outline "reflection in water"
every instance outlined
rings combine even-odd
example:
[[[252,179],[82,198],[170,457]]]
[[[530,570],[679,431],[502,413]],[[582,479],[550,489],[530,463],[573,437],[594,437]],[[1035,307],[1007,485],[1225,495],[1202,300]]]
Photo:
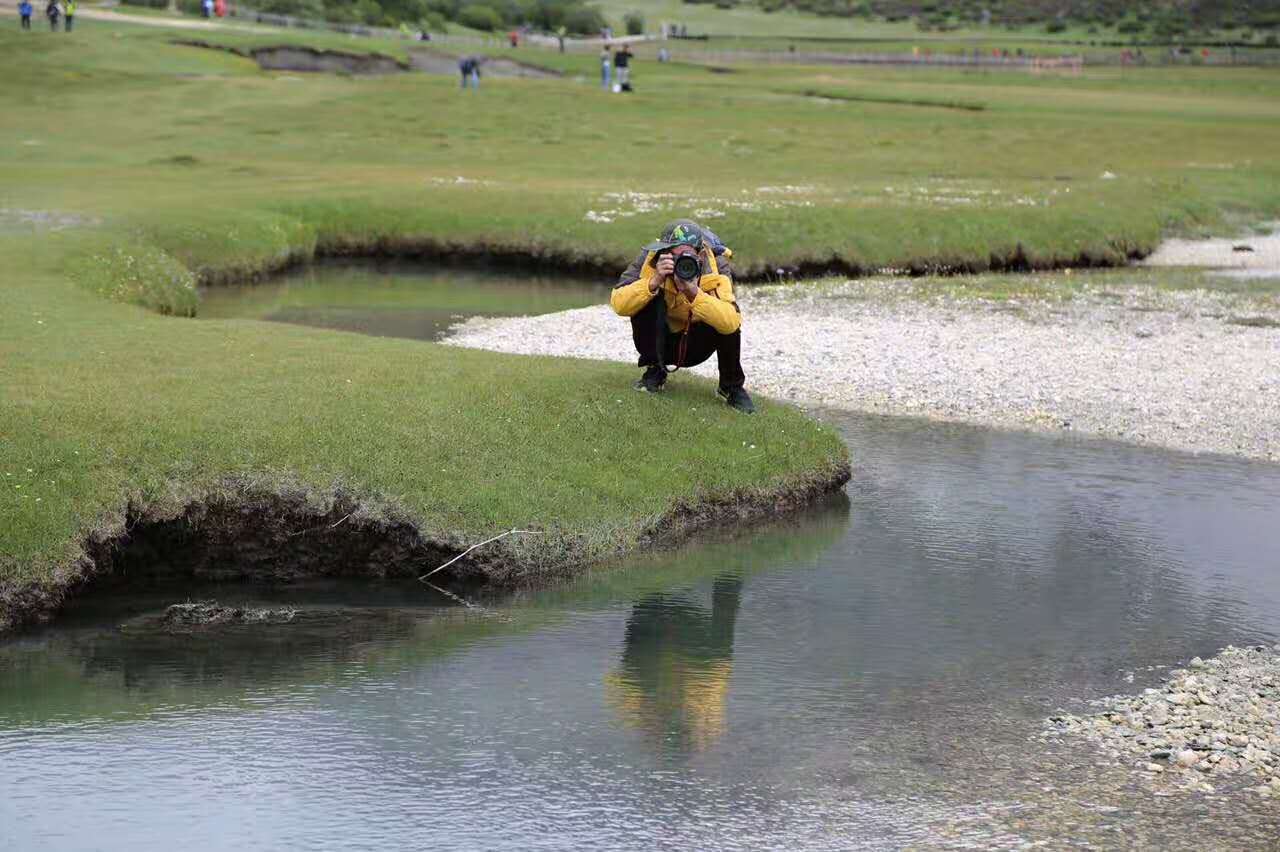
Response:
[[[0,647],[0,848],[87,848],[105,835],[136,851],[173,847],[458,848],[823,848],[935,846],[940,836],[978,847],[1081,840],[1106,848],[1122,837],[1156,847],[1167,838],[1259,849],[1274,845],[1274,805],[1258,797],[1229,806],[1135,793],[1123,767],[1106,787],[1091,754],[1027,744],[1047,714],[1112,692],[1140,689],[1166,665],[1231,644],[1276,640],[1280,622],[1280,471],[1277,467],[1118,445],[852,416],[840,422],[855,464],[847,498],[810,517],[637,558],[564,584],[489,602],[484,616],[442,607],[418,586],[367,599],[371,586],[344,586],[324,603],[388,611],[332,636],[188,637],[171,645],[103,620],[30,634]],[[50,809],[53,798],[89,803],[76,809]],[[306,603],[284,591],[273,602]]]
[[[648,595],[635,604],[626,626],[625,645],[620,666],[605,679],[609,701],[626,724],[642,731],[649,739],[670,751],[684,753],[703,749],[722,735],[732,662],[734,626],[740,602],[742,579],[730,574],[714,579],[711,612],[681,593]]]
[[[355,263],[349,262],[319,263],[273,279],[247,286],[210,288],[202,293],[198,316],[205,319],[256,319],[353,332],[374,336],[439,341],[453,325],[469,317],[535,315],[598,304],[604,297],[597,282],[563,277],[541,277],[472,269],[459,269],[402,262]]]

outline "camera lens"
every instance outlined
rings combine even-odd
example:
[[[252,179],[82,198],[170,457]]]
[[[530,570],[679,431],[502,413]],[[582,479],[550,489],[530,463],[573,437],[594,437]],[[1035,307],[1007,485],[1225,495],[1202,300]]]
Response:
[[[701,264],[697,257],[686,254],[676,258],[674,264],[674,272],[676,277],[685,281],[690,281],[699,277],[701,270]]]

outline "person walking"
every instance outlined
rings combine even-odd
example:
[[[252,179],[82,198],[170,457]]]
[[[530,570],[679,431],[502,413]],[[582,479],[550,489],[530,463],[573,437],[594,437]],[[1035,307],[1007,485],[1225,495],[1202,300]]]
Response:
[[[46,9],[46,14],[52,31],[56,32],[58,28],[58,24],[61,14],[61,10],[56,0],[49,0]]]
[[[64,31],[68,33],[72,31],[74,18],[77,8],[77,0],[65,0],[65,18]]]
[[[610,89],[611,79],[611,62],[610,45],[606,42],[603,46],[600,54],[602,87],[607,91]]]
[[[30,31],[31,27],[31,16],[33,11],[33,7],[30,0],[21,0],[18,8],[20,17],[21,29]]]

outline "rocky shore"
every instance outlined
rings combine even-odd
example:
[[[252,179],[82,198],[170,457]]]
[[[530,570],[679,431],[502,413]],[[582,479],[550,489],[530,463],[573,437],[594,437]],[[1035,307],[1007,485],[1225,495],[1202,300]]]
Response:
[[[1215,784],[1225,782],[1243,786],[1264,797],[1280,797],[1280,647],[1227,648],[1209,660],[1192,659],[1185,669],[1175,669],[1165,683],[1135,696],[1115,696],[1095,702],[1100,712],[1082,716],[1067,714],[1051,717],[1041,738],[1055,743],[1076,737],[1092,742],[1108,760],[1125,764],[1160,785],[1178,785],[1197,792],[1213,793]]]
[[[877,278],[741,288],[744,364],[750,389],[803,404],[976,423],[991,426],[1072,431],[1188,451],[1224,453],[1272,461],[1280,460],[1280,298],[1249,289],[1152,286],[1153,269],[1081,275],[1005,277],[985,288],[960,281]],[[507,352],[635,361],[627,322],[601,306],[535,317],[468,320],[456,327],[446,343]],[[714,359],[694,372],[714,375]]]

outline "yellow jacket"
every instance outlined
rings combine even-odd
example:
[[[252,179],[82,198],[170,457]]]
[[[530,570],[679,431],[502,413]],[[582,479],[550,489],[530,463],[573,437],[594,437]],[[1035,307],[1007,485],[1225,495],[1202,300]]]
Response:
[[[713,252],[706,250],[700,253],[706,271],[700,278],[699,285],[700,291],[692,301],[679,292],[669,278],[660,289],[666,303],[668,325],[673,332],[686,332],[693,323],[706,323],[722,334],[733,334],[741,327],[741,314],[733,293],[731,271],[726,263],[722,268]],[[629,317],[639,313],[657,294],[649,289],[654,273],[655,252],[645,252],[621,275],[620,282],[611,293],[610,304],[618,315]]]

